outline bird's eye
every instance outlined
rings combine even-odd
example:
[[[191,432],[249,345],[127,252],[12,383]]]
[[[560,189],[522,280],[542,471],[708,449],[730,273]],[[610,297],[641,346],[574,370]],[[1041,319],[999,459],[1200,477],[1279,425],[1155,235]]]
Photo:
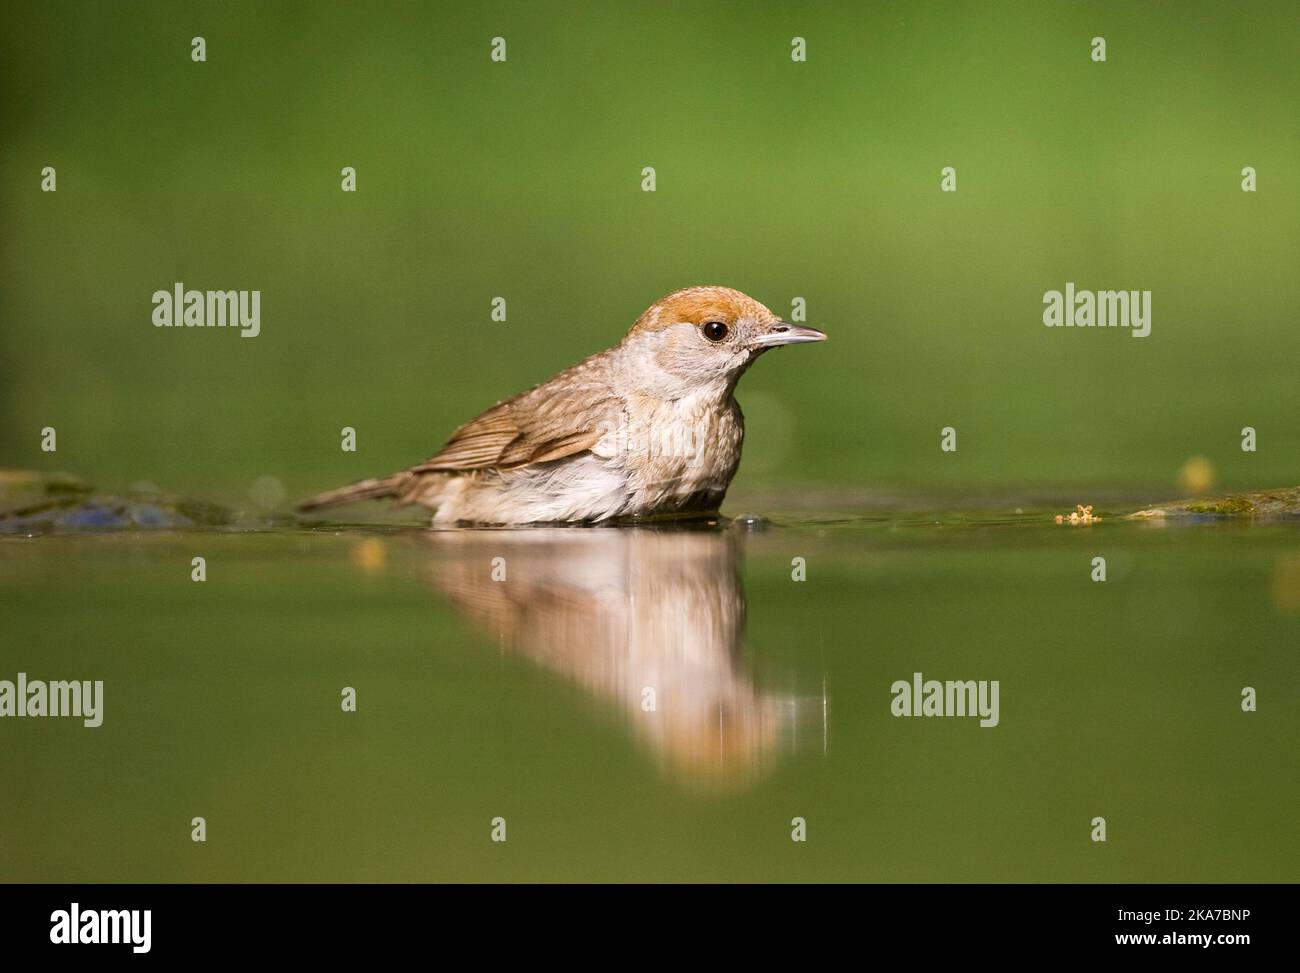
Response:
[[[701,328],[705,337],[712,342],[718,342],[723,340],[728,334],[728,328],[724,323],[716,321],[706,322]]]

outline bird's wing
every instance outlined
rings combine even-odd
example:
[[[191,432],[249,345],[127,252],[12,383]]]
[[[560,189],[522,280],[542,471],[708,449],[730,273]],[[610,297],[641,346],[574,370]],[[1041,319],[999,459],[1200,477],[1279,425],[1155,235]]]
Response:
[[[556,390],[543,386],[494,406],[458,429],[436,455],[412,468],[412,472],[453,471],[515,468],[559,459],[592,449],[603,435],[602,417],[609,415],[611,397],[589,384]]]

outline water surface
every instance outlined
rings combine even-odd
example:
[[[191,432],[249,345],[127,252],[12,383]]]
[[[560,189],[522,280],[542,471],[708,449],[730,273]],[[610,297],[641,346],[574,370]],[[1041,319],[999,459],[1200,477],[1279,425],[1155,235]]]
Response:
[[[487,880],[1292,881],[1297,873],[1297,649],[1300,645],[1300,536],[1294,524],[1209,520],[1057,526],[1047,510],[999,508],[928,513],[831,509],[696,527],[432,531],[376,528],[70,532],[0,538],[0,677],[103,679],[103,726],[51,718],[0,719],[0,879],[69,881]],[[999,724],[982,728],[977,717],[894,717],[890,685],[918,673],[937,680],[999,680]],[[207,819],[207,842],[190,841],[192,817]],[[1241,690],[1255,687],[1259,711],[1242,712]],[[1089,840],[1095,816],[1108,822],[1104,845]],[[206,558],[207,581],[191,581],[193,556]],[[356,689],[357,712],[341,711],[343,687]],[[806,820],[807,842],[790,840],[794,817]],[[507,842],[491,841],[493,818],[505,818]],[[1107,580],[1091,581],[1097,555],[1106,557]]]

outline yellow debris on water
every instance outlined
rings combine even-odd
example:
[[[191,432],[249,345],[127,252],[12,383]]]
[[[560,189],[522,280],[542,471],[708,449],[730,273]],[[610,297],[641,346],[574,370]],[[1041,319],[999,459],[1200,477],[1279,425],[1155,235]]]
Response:
[[[1076,510],[1066,515],[1057,515],[1054,522],[1058,524],[1068,523],[1072,525],[1085,525],[1100,522],[1101,518],[1093,515],[1093,505],[1076,505]]]

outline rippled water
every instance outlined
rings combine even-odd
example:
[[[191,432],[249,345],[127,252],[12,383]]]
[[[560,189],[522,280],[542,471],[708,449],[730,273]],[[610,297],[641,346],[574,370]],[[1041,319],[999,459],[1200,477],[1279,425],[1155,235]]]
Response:
[[[1193,521],[1056,526],[1048,511],[1003,508],[925,514],[828,509],[696,527],[436,531],[376,528],[82,532],[0,538],[0,678],[104,680],[103,726],[56,718],[0,719],[0,878],[7,880],[750,880],[1291,881],[1298,872],[1297,652],[1300,647],[1300,532],[1294,522]],[[891,685],[921,679],[999,681],[998,719],[893,716]],[[206,818],[207,842],[190,841],[193,817]],[[1256,689],[1258,712],[1242,712],[1242,687]],[[1089,840],[1096,816],[1106,818],[1107,842]],[[191,581],[193,557],[206,558],[207,581]],[[357,712],[341,710],[343,687],[356,689]],[[492,842],[493,818],[505,818],[507,841]],[[806,820],[806,842],[791,841],[793,818]],[[1092,581],[1094,557],[1106,558],[1106,581]]]

